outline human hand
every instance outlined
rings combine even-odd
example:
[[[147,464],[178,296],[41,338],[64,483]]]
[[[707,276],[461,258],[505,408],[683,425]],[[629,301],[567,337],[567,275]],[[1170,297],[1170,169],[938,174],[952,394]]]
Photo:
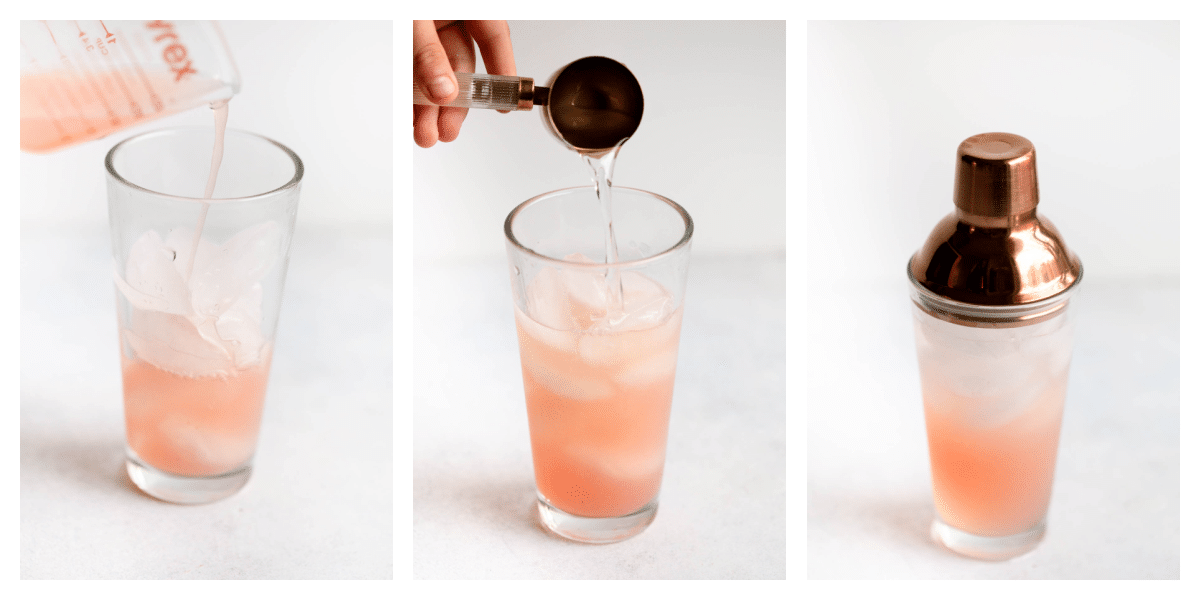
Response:
[[[443,104],[453,101],[457,97],[458,87],[454,72],[474,72],[476,64],[474,46],[478,44],[487,72],[491,74],[517,76],[509,30],[506,21],[414,21],[414,53],[413,78],[431,101]],[[437,141],[448,142],[455,140],[468,111],[464,108],[413,105],[413,136],[418,145],[425,148],[432,147]]]

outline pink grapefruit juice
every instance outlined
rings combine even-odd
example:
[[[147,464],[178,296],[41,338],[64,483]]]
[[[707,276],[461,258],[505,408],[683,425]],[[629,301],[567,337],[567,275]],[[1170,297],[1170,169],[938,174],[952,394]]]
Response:
[[[1050,501],[1066,387],[1066,371],[1021,413],[998,424],[985,424],[963,416],[969,409],[958,412],[944,408],[978,401],[958,396],[947,390],[925,388],[925,415],[936,509],[945,523],[962,531],[981,536],[996,537],[1017,534],[1028,530],[1045,517]]]
[[[161,369],[139,359],[122,356],[124,399],[127,442],[141,460],[160,471],[187,477],[214,476],[230,472],[250,462],[255,450],[260,424],[270,362],[269,355],[257,364],[229,375],[185,376]]]
[[[518,335],[536,480],[539,492],[553,507],[576,516],[600,518],[629,515],[656,499],[662,478],[682,311],[680,307],[659,324],[639,330],[593,331],[558,331],[536,322],[517,308]]]
[[[190,108],[196,104],[196,99],[210,95],[221,87],[221,82],[210,79],[176,81],[170,73],[139,72],[131,69],[101,72],[80,76],[65,72],[51,72],[20,75],[21,118],[20,127],[20,149],[27,152],[46,153],[82,142],[100,138],[122,129]]]

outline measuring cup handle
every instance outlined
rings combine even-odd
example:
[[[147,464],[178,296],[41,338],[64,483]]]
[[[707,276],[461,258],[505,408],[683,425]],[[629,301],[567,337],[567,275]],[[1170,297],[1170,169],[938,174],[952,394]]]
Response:
[[[534,104],[535,87],[531,78],[470,73],[456,73],[459,89],[458,96],[451,102],[440,106],[467,108],[481,108],[499,110],[530,110]],[[413,105],[439,105],[427,98],[415,81],[413,87]]]

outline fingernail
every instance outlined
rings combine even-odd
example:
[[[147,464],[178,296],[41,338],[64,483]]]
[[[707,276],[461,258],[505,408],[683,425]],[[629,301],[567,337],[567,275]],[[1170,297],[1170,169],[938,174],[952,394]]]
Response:
[[[453,95],[457,91],[457,87],[456,83],[446,76],[438,76],[433,82],[431,87],[436,98],[443,99]]]

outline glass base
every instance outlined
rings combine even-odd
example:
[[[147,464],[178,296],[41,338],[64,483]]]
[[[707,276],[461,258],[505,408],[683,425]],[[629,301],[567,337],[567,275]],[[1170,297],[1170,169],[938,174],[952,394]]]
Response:
[[[583,517],[569,514],[554,507],[539,493],[537,507],[542,526],[553,533],[571,540],[588,543],[599,544],[618,542],[632,537],[644,531],[655,519],[658,505],[657,498],[638,511],[624,516],[603,518]]]
[[[1026,553],[1034,549],[1044,537],[1046,529],[1045,520],[1041,520],[1028,530],[1017,534],[998,537],[979,536],[954,528],[935,517],[931,529],[931,535],[934,541],[954,552],[969,557],[984,560],[999,561],[1006,560]]]
[[[166,473],[144,463],[133,452],[127,452],[126,469],[132,482],[141,490],[152,497],[169,502],[180,504],[202,504],[214,502],[231,496],[243,487],[248,481],[252,470],[249,465],[225,474],[208,477],[187,477]]]

